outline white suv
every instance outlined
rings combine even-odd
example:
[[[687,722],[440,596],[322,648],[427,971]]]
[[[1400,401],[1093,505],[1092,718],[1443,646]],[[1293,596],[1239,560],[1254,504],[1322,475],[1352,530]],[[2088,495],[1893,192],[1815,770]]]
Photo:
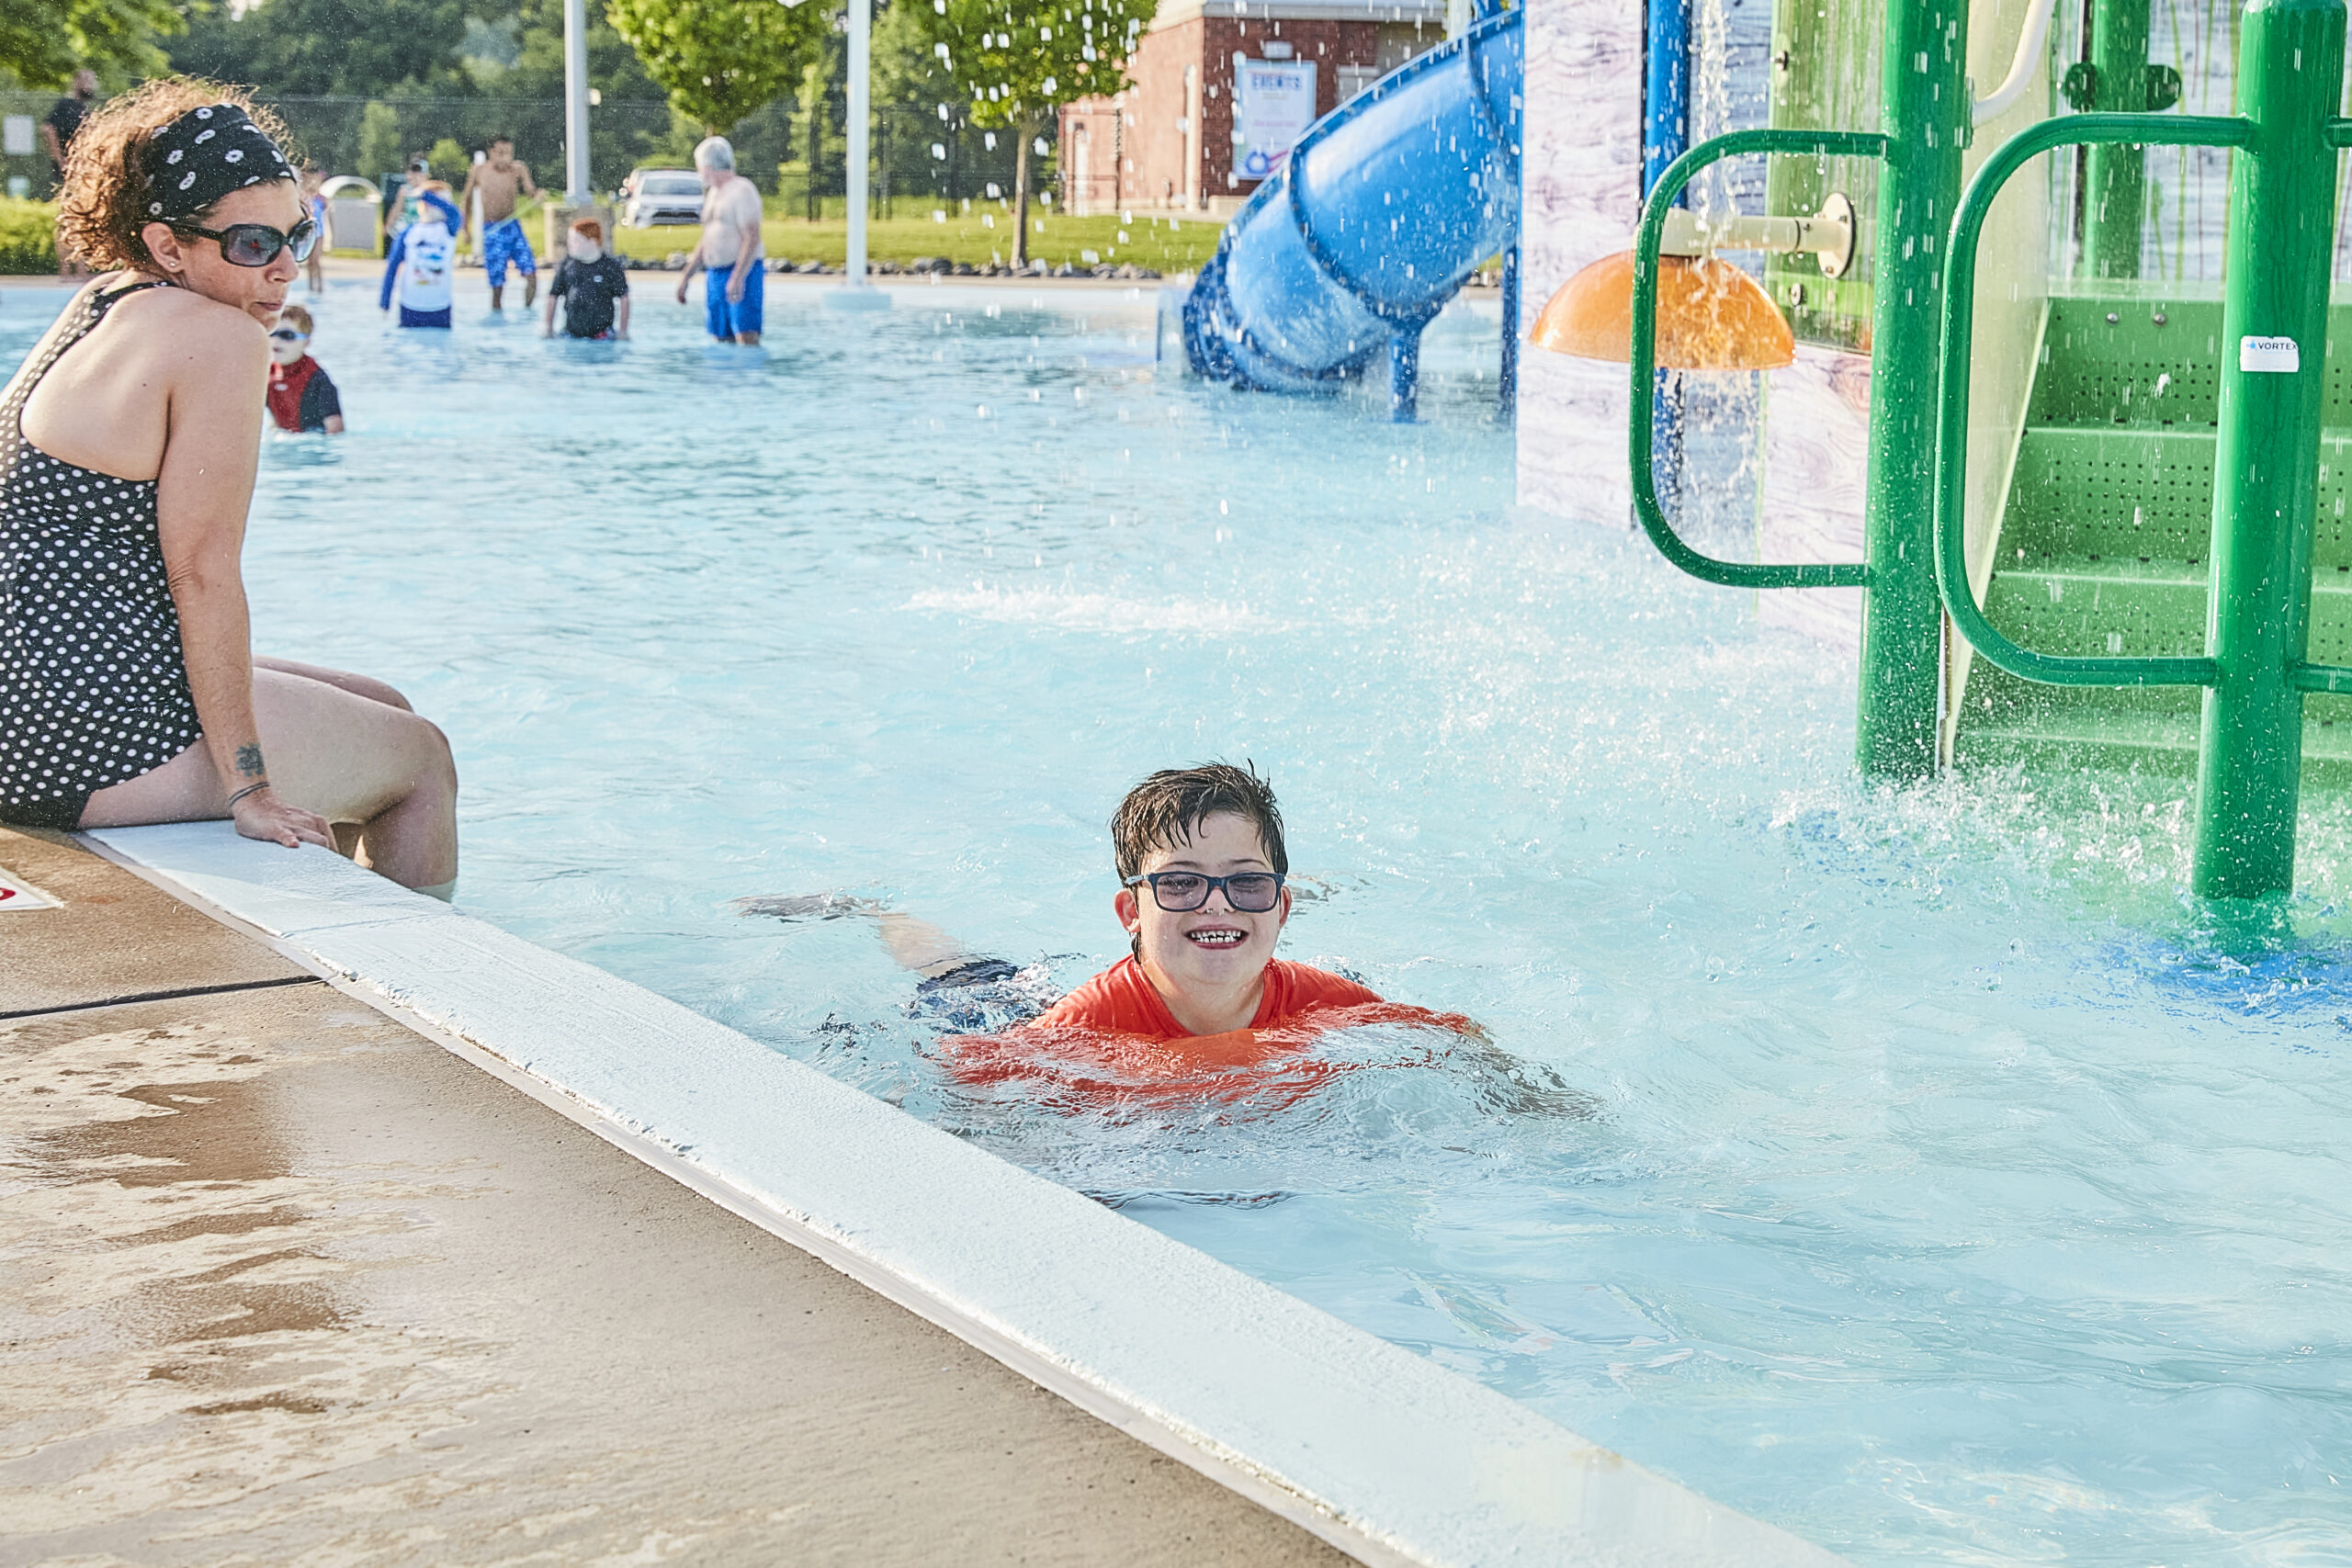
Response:
[[[662,225],[700,224],[705,192],[698,175],[691,169],[655,168],[634,171],[622,187],[622,211],[620,221],[624,226],[643,228]]]

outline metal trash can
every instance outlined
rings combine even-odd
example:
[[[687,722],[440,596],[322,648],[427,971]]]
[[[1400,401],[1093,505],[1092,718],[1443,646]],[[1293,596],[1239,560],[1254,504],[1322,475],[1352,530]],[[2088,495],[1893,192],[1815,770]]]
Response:
[[[356,176],[345,175],[326,180],[321,190],[327,202],[327,248],[338,252],[358,252],[373,257],[380,252],[379,189],[373,184]]]

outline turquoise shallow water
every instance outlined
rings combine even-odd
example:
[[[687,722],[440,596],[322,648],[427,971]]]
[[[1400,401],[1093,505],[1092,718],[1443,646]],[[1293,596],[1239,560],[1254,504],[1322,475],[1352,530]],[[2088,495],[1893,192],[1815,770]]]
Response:
[[[1511,437],[1490,418],[1492,321],[1449,320],[1433,337],[1427,424],[1398,431],[1358,401],[1294,404],[1204,388],[1156,371],[1149,298],[915,288],[883,319],[846,320],[779,286],[763,352],[706,347],[684,313],[648,299],[631,345],[553,344],[485,318],[473,280],[450,338],[388,333],[355,285],[324,301],[318,354],[343,384],[354,434],[268,446],[247,557],[260,648],[392,678],[451,732],[465,776],[466,908],[690,1004],[1542,1410],[1577,1430],[1865,1562],[2313,1563],[2352,1561],[2346,1072],[2352,817],[2336,796],[2306,801],[2304,893],[2264,942],[2222,942],[2182,896],[2187,828],[2177,781],[1986,774],[1882,794],[1850,775],[1850,667],[1755,620],[1750,599],[1679,579],[1614,524],[1554,522],[1512,508]],[[1367,1032],[1327,1045],[1336,1058],[1419,1063],[1346,1074],[1295,1104],[1072,1106],[956,1089],[932,1066],[908,985],[864,922],[743,919],[730,899],[842,890],[886,901],[1070,984],[1119,953],[1103,822],[1125,785],[1158,765],[1250,757],[1281,788],[1305,901],[1285,952],[1352,970],[1391,996],[1484,1020],[1493,1054]],[[43,305],[0,296],[0,332],[28,339]]]

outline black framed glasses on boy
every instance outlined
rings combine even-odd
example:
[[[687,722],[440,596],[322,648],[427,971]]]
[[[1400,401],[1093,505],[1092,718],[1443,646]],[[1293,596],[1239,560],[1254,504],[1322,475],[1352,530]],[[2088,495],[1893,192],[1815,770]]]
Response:
[[[1284,874],[1268,872],[1243,872],[1217,877],[1196,872],[1172,871],[1144,874],[1126,886],[1149,885],[1155,904],[1163,911],[1176,913],[1192,912],[1203,908],[1213,891],[1222,889],[1228,904],[1236,912],[1262,913],[1274,909],[1285,881]]]
[[[217,231],[185,222],[171,223],[174,231],[213,240],[219,243],[224,260],[241,267],[261,267],[269,265],[283,251],[290,251],[296,263],[307,262],[320,236],[317,223],[306,217],[287,231],[262,223],[238,223]]]

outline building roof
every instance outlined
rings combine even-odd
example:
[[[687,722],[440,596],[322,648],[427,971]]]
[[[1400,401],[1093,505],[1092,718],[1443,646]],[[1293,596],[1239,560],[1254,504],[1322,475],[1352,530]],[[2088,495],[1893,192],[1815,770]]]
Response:
[[[1342,20],[1443,25],[1446,10],[1444,0],[1163,0],[1149,28],[1153,32],[1178,26],[1205,16],[1216,18],[1236,17],[1250,20]]]

